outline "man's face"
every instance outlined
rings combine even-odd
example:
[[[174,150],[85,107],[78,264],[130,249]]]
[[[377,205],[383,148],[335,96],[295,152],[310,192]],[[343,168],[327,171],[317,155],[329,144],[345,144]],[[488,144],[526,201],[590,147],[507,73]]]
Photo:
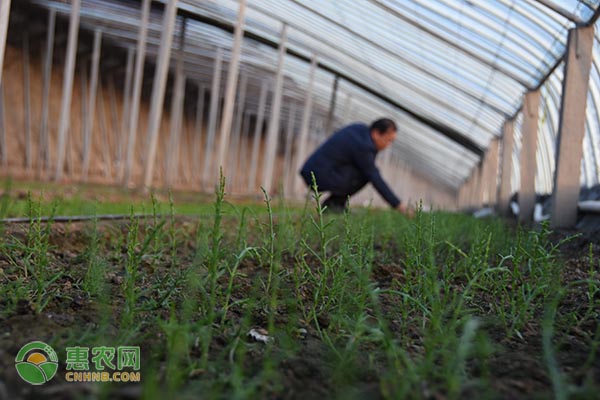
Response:
[[[389,129],[383,133],[381,133],[375,130],[371,131],[371,136],[375,145],[377,150],[380,151],[386,148],[392,144],[395,139],[397,135],[396,130]]]

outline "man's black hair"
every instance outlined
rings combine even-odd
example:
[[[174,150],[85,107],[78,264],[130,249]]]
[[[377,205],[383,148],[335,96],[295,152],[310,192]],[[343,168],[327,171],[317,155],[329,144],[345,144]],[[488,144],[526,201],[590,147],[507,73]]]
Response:
[[[371,124],[370,129],[371,131],[375,130],[376,131],[380,134],[384,134],[385,133],[390,129],[394,130],[392,131],[397,131],[397,129],[396,125],[394,121],[388,118],[382,118],[375,121]]]

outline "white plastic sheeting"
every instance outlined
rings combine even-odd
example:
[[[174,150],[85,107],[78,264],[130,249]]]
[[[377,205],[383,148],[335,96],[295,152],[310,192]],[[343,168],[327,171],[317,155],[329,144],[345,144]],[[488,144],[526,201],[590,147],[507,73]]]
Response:
[[[397,120],[401,133],[393,148],[396,156],[435,181],[451,188],[459,188],[481,156],[447,133],[457,133],[474,147],[484,151],[492,138],[500,135],[503,122],[519,111],[523,93],[540,85],[550,71],[555,70],[542,87],[542,98],[536,186],[539,192],[550,192],[554,166],[554,150],[560,100],[562,65],[555,69],[565,51],[568,29],[592,20],[600,7],[599,0],[403,0],[249,0],[244,30],[273,44],[278,42],[282,24],[288,24],[288,49],[306,60],[290,55],[285,60],[285,86],[282,119],[286,118],[291,102],[301,102],[308,83],[308,59],[315,53],[321,66],[315,80],[313,125],[322,126],[328,115],[335,72],[349,79],[340,79],[333,123],[334,128],[356,120],[369,121],[381,116],[389,116]],[[233,40],[231,33],[221,27],[235,24],[238,2],[233,0],[180,0],[178,6],[188,17],[185,63],[186,75],[193,80],[209,82],[212,75],[212,60],[219,48],[224,50],[226,69]],[[132,0],[82,0],[81,25],[88,30],[102,25],[106,37],[125,47],[134,46],[139,26],[141,2]],[[600,167],[600,89],[600,76],[596,60],[593,67],[588,105],[582,183],[588,186],[598,183]],[[246,37],[242,46],[241,71],[248,75],[249,87],[246,108],[256,107],[261,81],[273,79],[277,50]],[[149,29],[148,53],[150,58],[156,57],[161,26],[160,0],[154,2]],[[37,4],[67,14],[70,10],[69,2],[54,0],[31,0]],[[515,157],[518,162],[520,128],[517,123]],[[513,170],[513,189],[518,188],[518,165]],[[183,20],[180,16],[175,33],[179,35]],[[599,60],[598,40],[594,49],[594,59]]]

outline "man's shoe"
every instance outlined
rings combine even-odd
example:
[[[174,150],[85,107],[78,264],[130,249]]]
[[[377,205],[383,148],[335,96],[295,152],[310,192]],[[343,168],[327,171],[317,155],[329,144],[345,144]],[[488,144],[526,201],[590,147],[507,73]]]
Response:
[[[322,208],[324,209],[326,213],[334,213],[339,214],[345,212],[348,208],[348,201],[345,199],[339,196],[330,195],[322,204]]]

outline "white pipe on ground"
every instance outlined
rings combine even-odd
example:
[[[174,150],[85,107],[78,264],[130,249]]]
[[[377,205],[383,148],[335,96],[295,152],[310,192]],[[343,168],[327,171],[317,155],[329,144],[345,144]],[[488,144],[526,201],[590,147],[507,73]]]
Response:
[[[583,212],[592,213],[600,213],[600,201],[598,200],[590,200],[586,201],[582,201],[578,202],[578,207],[579,211]]]

